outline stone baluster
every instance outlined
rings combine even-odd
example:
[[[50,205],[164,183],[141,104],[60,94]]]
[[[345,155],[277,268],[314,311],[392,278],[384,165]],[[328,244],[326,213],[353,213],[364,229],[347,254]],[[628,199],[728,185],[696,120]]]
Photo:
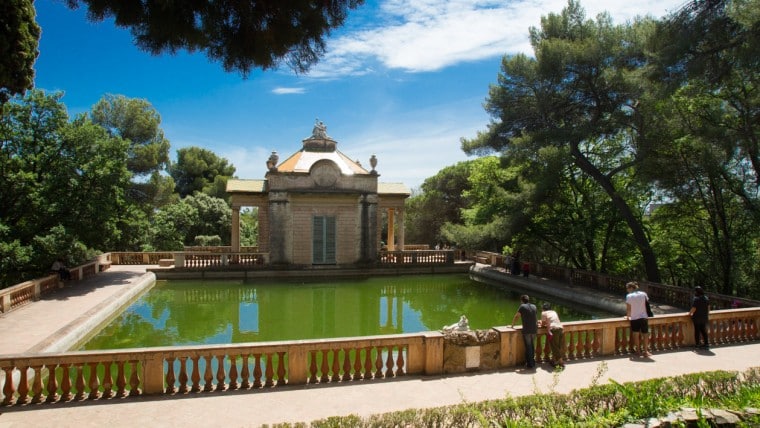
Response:
[[[89,364],[89,380],[88,384],[90,391],[88,397],[91,400],[95,400],[99,398],[99,393],[100,381],[98,377],[97,368],[100,362],[93,362]]]
[[[344,355],[343,363],[343,374],[341,380],[343,381],[347,381],[351,380],[351,371],[350,354],[350,350],[346,348],[343,348],[343,357]]]
[[[113,395],[112,363],[113,363],[109,361],[104,363],[104,376],[102,384],[103,390],[101,397],[104,398],[111,398]]]
[[[75,384],[77,392],[76,391],[75,399],[80,401],[85,398],[85,385],[86,385],[84,377],[84,364],[78,364],[76,371],[76,377]]]
[[[204,384],[203,391],[208,392],[213,391],[214,387],[213,383],[214,377],[212,369],[212,357],[207,355],[204,359],[206,363],[204,373]]]
[[[262,388],[262,383],[261,379],[262,377],[262,371],[261,364],[262,358],[261,354],[254,354],[254,382],[253,386],[256,388]]]
[[[138,361],[134,360],[129,362],[131,366],[131,373],[130,377],[129,382],[130,387],[129,396],[138,396],[142,394],[140,387],[140,380],[138,366]]]
[[[61,394],[60,401],[69,401],[74,397],[71,393],[72,386],[70,368],[72,364],[62,364],[62,369]]]
[[[58,388],[58,383],[56,374],[57,366],[49,367],[47,387],[47,395],[46,402],[55,402],[58,400],[58,396],[57,392]]]
[[[588,336],[583,334],[583,332],[578,332],[578,336],[576,341],[575,342],[575,352],[578,358],[580,358],[585,355],[584,354],[585,350],[584,341],[584,336]]]
[[[329,362],[328,360],[329,350],[321,350],[317,352],[319,352],[322,357],[321,369],[320,367],[321,374],[320,379],[320,383],[324,383],[328,382],[329,378]]]
[[[178,392],[183,394],[188,392],[187,381],[188,383],[187,364],[187,357],[179,357],[180,362],[179,381],[180,385],[179,386]]]
[[[18,396],[16,400],[16,404],[24,404],[28,403],[29,399],[28,394],[29,390],[28,383],[28,367],[23,366],[18,369],[20,373],[18,386],[17,388]]]
[[[365,355],[363,369],[363,379],[372,379],[372,370],[373,366],[372,355],[372,347],[365,347]]]
[[[3,405],[9,405],[13,404],[15,389],[13,383],[13,366],[2,367],[5,374],[5,383],[3,387],[3,395],[4,393]]]
[[[248,360],[249,358],[249,354],[242,354],[242,368],[241,375],[242,381],[241,388],[245,389],[249,389],[251,387],[250,376],[250,372]]]
[[[384,363],[382,354],[383,354],[382,350],[386,348],[377,348],[377,351],[375,360],[374,365],[375,367],[374,378],[377,379],[381,378],[383,375],[382,371],[383,365]]]
[[[230,360],[229,383],[229,389],[233,390],[237,390],[239,386],[238,379],[237,355],[229,355]]]
[[[361,370],[362,366],[361,361],[361,349],[359,348],[355,348],[354,353],[355,351],[355,355],[353,367],[353,371],[352,380],[357,380],[361,378]]]
[[[405,374],[404,368],[403,368],[405,363],[403,354],[405,348],[400,346],[399,345],[397,360],[397,367],[396,376],[400,376]]]
[[[598,355],[601,352],[602,344],[600,339],[603,337],[603,330],[601,329],[596,329],[598,330],[594,330],[594,338],[593,347],[592,347],[594,355]]]
[[[394,376],[394,372],[393,347],[389,347],[388,349],[386,361],[385,366],[386,368],[385,373],[385,377],[389,378]]]
[[[277,381],[277,385],[286,385],[286,371],[285,356],[285,352],[278,352],[278,360]]]
[[[309,372],[310,376],[309,377],[309,383],[313,384],[317,382],[317,366],[316,361],[317,355],[317,351],[310,351],[309,354],[310,359]]]
[[[274,377],[273,363],[272,354],[267,354],[265,357],[265,386],[270,387],[274,386],[274,382],[273,375]]]
[[[116,363],[117,365],[116,388],[117,386],[116,397],[121,398],[127,396],[126,387],[126,383],[127,385],[124,365],[126,364],[123,360]]]
[[[332,367],[332,371],[330,379],[331,382],[338,382],[340,379],[340,348],[336,348],[332,350],[333,358]]]
[[[37,364],[34,368],[34,376],[32,388],[33,396],[31,400],[32,403],[39,403],[43,402],[43,398],[42,373],[42,366]]]
[[[222,354],[217,354],[216,357],[217,362],[216,383],[216,390],[217,392],[226,390],[226,375],[224,366],[225,360],[225,356]]]
[[[166,359],[167,364],[166,383],[166,394],[174,394],[176,391],[175,385],[176,379],[174,371],[174,363],[176,359],[175,357],[170,357]]]
[[[191,392],[198,392],[201,390],[200,385],[200,381],[199,356],[195,356],[191,358],[192,363],[191,386]]]

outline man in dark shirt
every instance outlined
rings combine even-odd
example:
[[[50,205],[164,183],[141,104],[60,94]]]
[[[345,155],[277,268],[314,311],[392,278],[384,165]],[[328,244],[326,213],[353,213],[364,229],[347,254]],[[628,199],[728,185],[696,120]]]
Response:
[[[707,328],[709,311],[709,301],[702,288],[698,286],[694,289],[695,295],[692,301],[692,306],[688,314],[691,316],[694,328],[695,346],[698,348],[703,348],[707,349],[709,345]],[[703,344],[700,344],[700,335],[703,340]]]
[[[537,323],[537,309],[535,305],[531,303],[528,295],[522,295],[520,299],[522,303],[519,307],[517,312],[514,316],[512,322],[512,329],[519,317],[522,319],[522,335],[525,347],[526,368],[531,369],[535,369],[535,342],[538,328]]]

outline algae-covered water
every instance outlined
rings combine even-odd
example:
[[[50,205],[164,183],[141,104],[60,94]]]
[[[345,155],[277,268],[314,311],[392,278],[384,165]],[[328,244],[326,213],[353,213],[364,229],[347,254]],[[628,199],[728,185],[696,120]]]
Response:
[[[507,291],[471,280],[467,274],[449,275],[416,275],[349,280],[332,280],[320,282],[244,281],[160,281],[93,337],[81,349],[88,350],[202,344],[217,344],[395,334],[436,330],[457,322],[462,314],[466,315],[471,329],[483,329],[510,324],[519,304],[519,293]],[[606,315],[554,305],[563,321],[591,319]],[[540,310],[542,300],[533,300]]]

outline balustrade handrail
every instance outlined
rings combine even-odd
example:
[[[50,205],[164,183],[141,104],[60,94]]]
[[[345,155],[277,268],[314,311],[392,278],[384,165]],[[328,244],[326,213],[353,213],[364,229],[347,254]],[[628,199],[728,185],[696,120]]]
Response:
[[[576,285],[622,295],[626,293],[625,284],[631,280],[614,275],[530,261],[529,265],[531,274]],[[637,280],[643,290],[647,292],[652,300],[661,303],[683,308],[690,307],[693,294],[693,289],[643,280]],[[706,291],[712,308],[719,309],[750,307],[760,307],[760,301]],[[474,256],[475,261],[497,267],[504,267],[506,256],[499,253],[484,251],[477,251]]]
[[[51,273],[49,275],[20,283],[0,290],[0,313],[6,313],[21,306],[40,299],[41,295],[64,286],[64,282],[59,277],[59,273]],[[105,253],[86,263],[70,268],[71,277],[70,281],[77,281],[94,275],[108,268],[111,264],[110,253]]]
[[[391,265],[417,265],[430,264],[453,265],[455,261],[455,250],[390,250],[392,251],[381,250],[378,254],[378,263],[380,266]]]
[[[287,385],[377,380],[408,375],[437,375],[453,372],[444,357],[445,353],[465,349],[439,331],[394,335],[215,345],[184,346],[34,354],[0,355],[0,387],[3,405],[90,399],[148,394],[173,394],[270,388]],[[628,321],[622,318],[564,322],[565,347],[561,350],[566,361],[633,353]],[[760,307],[712,311],[708,325],[711,345],[715,346],[760,340]],[[653,352],[667,352],[694,345],[693,325],[687,313],[650,317],[650,347]],[[497,333],[497,368],[515,367],[523,363],[524,349],[520,329],[501,326],[490,329]],[[545,329],[539,329],[535,355],[538,362],[551,360]]]

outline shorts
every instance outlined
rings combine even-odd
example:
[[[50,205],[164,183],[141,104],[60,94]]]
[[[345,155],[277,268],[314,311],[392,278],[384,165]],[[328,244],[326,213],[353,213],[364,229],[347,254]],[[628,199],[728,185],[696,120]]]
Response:
[[[648,318],[640,318],[642,319],[630,320],[630,328],[632,333],[637,332],[646,334],[648,331]]]

